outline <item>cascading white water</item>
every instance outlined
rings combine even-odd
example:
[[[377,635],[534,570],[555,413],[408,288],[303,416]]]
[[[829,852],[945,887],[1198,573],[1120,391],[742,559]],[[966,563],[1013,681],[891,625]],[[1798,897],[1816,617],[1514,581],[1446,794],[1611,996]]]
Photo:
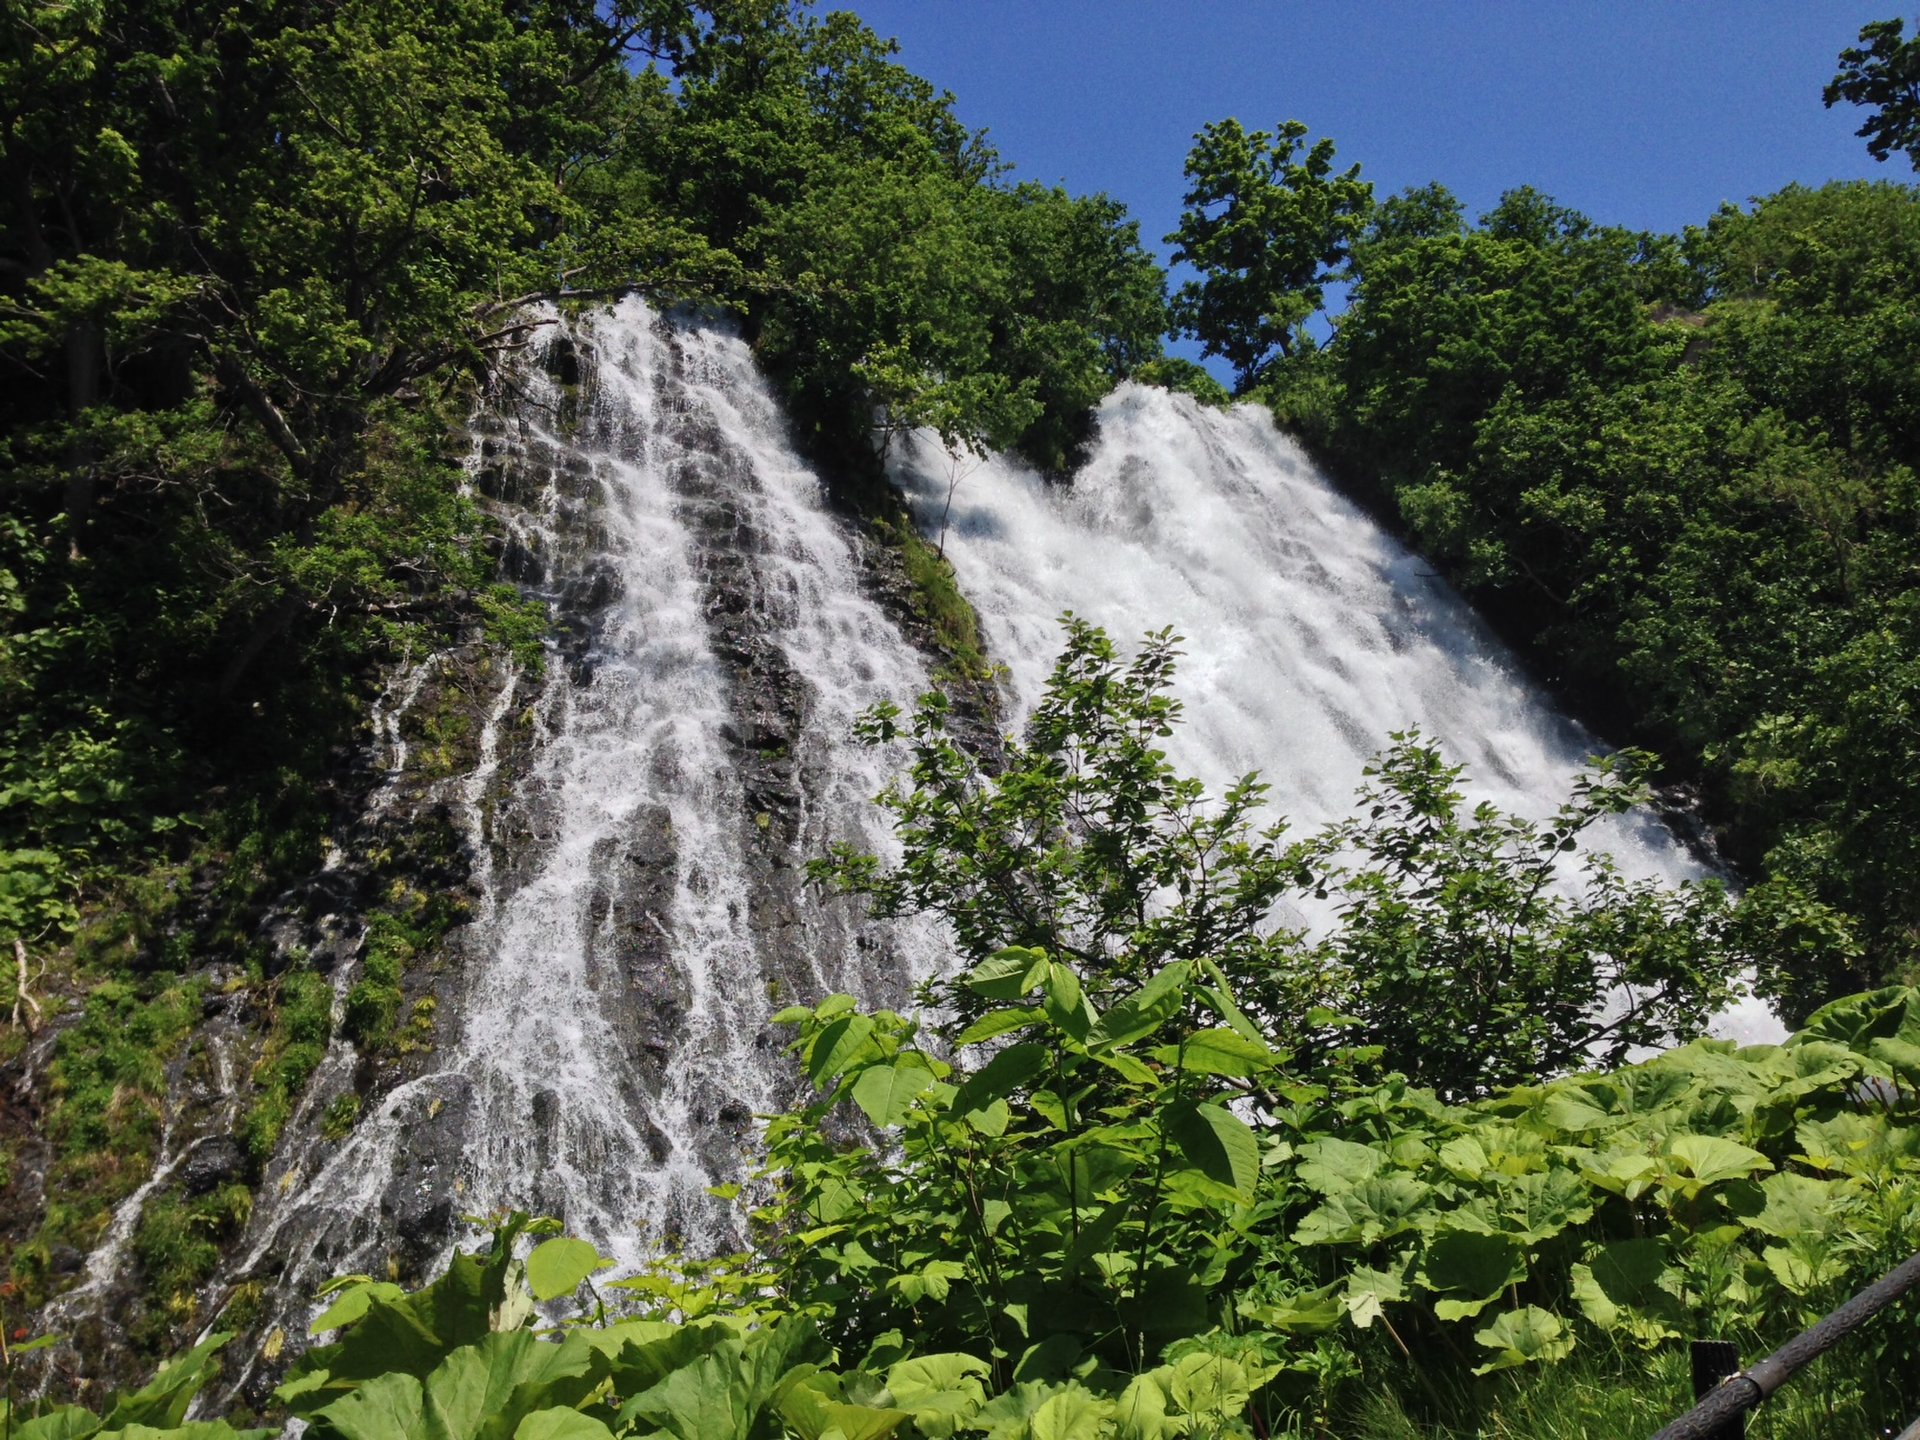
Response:
[[[1104,402],[1090,463],[1063,488],[1006,459],[954,458],[925,436],[909,439],[894,468],[929,536],[941,531],[962,588],[979,611],[989,652],[1009,668],[1019,705],[1033,704],[1060,649],[1059,615],[1069,610],[1126,642],[1169,625],[1185,638],[1176,692],[1187,704],[1169,756],[1214,789],[1254,769],[1271,785],[1270,806],[1302,832],[1347,815],[1365,763],[1398,731],[1416,726],[1468,769],[1473,797],[1534,818],[1551,812],[1598,743],[1529,684],[1509,654],[1450,588],[1331,485],[1261,408],[1208,409],[1185,396],[1129,384]],[[1655,816],[1635,813],[1595,830],[1626,874],[1675,881],[1705,873]],[[1781,1033],[1764,1008],[1747,1001],[1719,1022],[1729,1032],[1756,1039]]]
[[[931,924],[875,926],[802,890],[800,866],[839,839],[888,855],[895,846],[872,799],[901,759],[851,745],[852,719],[877,699],[909,700],[929,683],[922,658],[868,593],[858,543],[830,513],[745,345],[723,325],[660,316],[633,300],[594,318],[552,322],[580,359],[578,393],[530,366],[515,380],[521,403],[504,409],[512,504],[502,511],[524,581],[554,601],[566,631],[536,692],[508,681],[488,707],[473,772],[438,784],[469,838],[480,902],[451,956],[439,1046],[426,1070],[386,1093],[339,1144],[323,1143],[320,1088],[308,1096],[269,1175],[237,1276],[275,1279],[292,1302],[341,1269],[378,1269],[398,1234],[444,1246],[458,1217],[513,1206],[550,1214],[630,1263],[670,1240],[710,1253],[739,1239],[706,1187],[739,1171],[754,1114],[780,1103],[789,1080],[765,1017],[790,996],[848,989],[871,1002],[897,1002],[947,955]],[[959,468],[927,441],[910,441],[896,468],[931,533],[957,475],[944,545],[982,619],[991,656],[1009,666],[1015,723],[1043,686],[1069,608],[1125,640],[1169,624],[1186,637],[1175,761],[1216,786],[1256,768],[1271,782],[1273,809],[1304,829],[1346,814],[1364,764],[1395,730],[1417,725],[1470,768],[1475,795],[1535,816],[1556,805],[1594,740],[1551,708],[1461,601],[1327,483],[1259,410],[1206,411],[1185,397],[1129,386],[1105,402],[1092,464],[1065,489],[1002,459]],[[1627,872],[1679,880],[1702,870],[1653,816],[1633,816],[1603,838]],[[344,1085],[352,1057],[339,1046],[322,1077]],[[1757,1008],[1729,1022],[1749,1034],[1771,1023]]]
[[[531,366],[518,377],[508,443],[522,503],[503,516],[518,550],[582,641],[551,653],[537,698],[520,706],[508,681],[480,739],[481,769],[448,788],[468,832],[481,900],[460,941],[439,1045],[428,1071],[388,1092],[336,1147],[287,1144],[267,1179],[291,1202],[258,1221],[240,1275],[269,1269],[297,1294],[341,1268],[373,1268],[409,1209],[445,1233],[451,1217],[517,1207],[551,1215],[629,1263],[674,1240],[708,1254],[740,1239],[707,1187],[738,1175],[753,1116],[781,1102],[788,1079],[766,1017],[789,999],[843,989],[895,1004],[939,962],[939,938],[928,925],[875,928],[801,888],[802,863],[842,839],[885,854],[894,844],[872,800],[899,760],[852,744],[852,719],[875,700],[911,698],[929,685],[921,656],[867,592],[857,543],[827,509],[820,482],[790,448],[784,419],[743,342],[724,324],[659,315],[634,299],[590,319],[551,319],[585,376],[576,397]],[[525,774],[502,796],[490,776],[510,726],[532,727]]]

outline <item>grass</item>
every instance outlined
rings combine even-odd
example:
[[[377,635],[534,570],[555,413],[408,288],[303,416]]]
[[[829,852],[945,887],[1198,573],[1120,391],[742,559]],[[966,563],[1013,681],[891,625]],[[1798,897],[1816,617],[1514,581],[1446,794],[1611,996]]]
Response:
[[[904,519],[896,523],[876,521],[876,528],[884,540],[900,552],[906,576],[913,588],[915,612],[928,624],[954,669],[962,678],[983,679],[991,672],[981,647],[977,614],[960,589],[951,564]]]
[[[1294,1432],[1353,1440],[1643,1440],[1694,1406],[1686,1346],[1675,1344],[1649,1353],[1626,1349],[1586,1349],[1555,1366],[1491,1377],[1466,1385],[1441,1383],[1436,1394],[1421,1393],[1408,1374],[1361,1396],[1330,1430]],[[1866,1358],[1865,1336],[1860,1336],[1797,1376],[1748,1418],[1748,1440],[1863,1440],[1886,1433],[1887,1419],[1873,1415],[1876,1402],[1884,1408],[1898,1403]],[[1890,1314],[1882,1323],[1913,1324],[1910,1317]]]

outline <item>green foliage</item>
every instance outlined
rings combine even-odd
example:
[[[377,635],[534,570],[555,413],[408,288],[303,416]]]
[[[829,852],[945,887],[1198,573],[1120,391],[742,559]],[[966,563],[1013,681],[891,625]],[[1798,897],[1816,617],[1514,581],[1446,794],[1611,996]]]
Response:
[[[1172,316],[1177,332],[1201,339],[1205,353],[1222,356],[1235,367],[1243,394],[1276,358],[1291,355],[1299,345],[1305,321],[1322,307],[1325,282],[1337,278],[1372,205],[1372,184],[1360,180],[1358,165],[1335,175],[1333,141],[1323,138],[1299,155],[1308,126],[1288,120],[1276,132],[1246,131],[1236,119],[1207,123],[1196,137],[1183,170],[1189,182],[1180,225],[1165,241],[1176,247],[1172,259],[1198,268],[1202,278],[1183,283],[1173,299]]]
[[[1596,820],[1645,800],[1645,756],[1630,754],[1602,763],[1549,822],[1534,823],[1482,806],[1465,815],[1458,770],[1415,734],[1397,735],[1359,796],[1360,819],[1288,844],[1283,823],[1262,820],[1265,785],[1249,774],[1216,799],[1170,764],[1162,747],[1181,713],[1170,691],[1178,650],[1170,633],[1151,634],[1128,662],[1100,629],[1068,616],[1066,646],[1021,740],[1009,740],[990,775],[947,734],[945,697],[926,696],[909,719],[883,704],[857,730],[869,743],[907,742],[911,788],[894,784],[879,799],[893,815],[903,858],[892,868],[845,845],[811,868],[816,881],[867,898],[877,914],[935,913],[950,923],[962,954],[976,962],[1010,947],[1032,947],[1072,963],[1095,1006],[1174,960],[1215,964],[1278,1044],[1311,1055],[1327,1043],[1316,1012],[1346,1017],[1342,1046],[1372,1049],[1384,1066],[1456,1099],[1695,1033],[1754,955],[1751,946],[1790,926],[1780,914],[1741,925],[1718,885],[1659,886],[1624,882],[1604,857],[1573,860],[1579,836]],[[1310,939],[1279,924],[1283,906],[1331,899],[1338,917],[1330,932]],[[981,991],[948,982],[940,997],[958,1027],[982,1013]]]
[[[1330,345],[1273,367],[1261,388],[1279,415],[1397,509],[1418,545],[1532,649],[1541,666],[1610,725],[1652,743],[1700,781],[1727,850],[1759,880],[1749,915],[1779,922],[1754,939],[1763,988],[1799,1019],[1839,993],[1913,973],[1920,919],[1906,875],[1916,862],[1912,664],[1916,491],[1920,422],[1907,381],[1920,350],[1913,301],[1920,223],[1914,191],[1886,184],[1785,190],[1676,239],[1601,227],[1530,190],[1513,191],[1472,229],[1438,186],[1385,201],[1354,246],[1355,296]]]
[[[1868,150],[1876,160],[1885,161],[1894,150],[1906,154],[1916,169],[1920,169],[1920,42],[1903,39],[1904,22],[1898,18],[1866,24],[1858,34],[1862,45],[1841,51],[1838,72],[1822,93],[1828,109],[1841,101],[1875,109],[1857,133],[1867,140]]]
[[[307,1081],[323,1059],[332,1028],[332,990],[323,977],[307,969],[293,969],[280,978],[270,1031],[253,1074],[259,1092],[241,1125],[241,1138],[255,1166],[264,1167]]]

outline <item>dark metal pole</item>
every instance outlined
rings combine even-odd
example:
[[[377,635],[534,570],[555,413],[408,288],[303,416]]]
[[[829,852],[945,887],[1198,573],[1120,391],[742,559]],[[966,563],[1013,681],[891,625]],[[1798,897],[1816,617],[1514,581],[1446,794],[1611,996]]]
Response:
[[[1757,1406],[1806,1365],[1920,1283],[1920,1254],[1915,1255],[1750,1369],[1725,1380],[1700,1404],[1656,1434],[1652,1440],[1716,1440],[1721,1424]]]

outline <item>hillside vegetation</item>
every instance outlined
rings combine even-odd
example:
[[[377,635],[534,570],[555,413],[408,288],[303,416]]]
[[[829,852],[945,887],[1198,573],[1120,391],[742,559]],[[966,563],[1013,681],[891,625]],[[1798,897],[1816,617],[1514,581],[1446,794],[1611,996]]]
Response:
[[[1673,237],[1623,232],[1520,187],[1472,224],[1440,184],[1384,199],[1296,121],[1267,133],[1222,120],[1196,138],[1175,294],[1116,202],[1013,181],[986,140],[854,18],[775,0],[16,0],[0,38],[0,419],[8,488],[0,515],[0,1005],[4,1427],[14,1437],[209,1436],[293,1415],[336,1437],[1019,1437],[1627,1435],[1684,1406],[1683,1340],[1720,1335],[1754,1357],[1920,1248],[1920,453],[1920,213],[1906,184],[1795,187]],[[784,1012],[809,1096],[765,1125],[765,1171],[737,1194],[757,1248],[605,1281],[594,1248],[526,1215],[480,1217],[493,1239],[411,1294],[392,1275],[340,1277],[310,1336],[259,1336],[260,1359],[292,1368],[265,1414],[185,1420],[262,1297],[205,1290],[336,1027],[331,984],[258,933],[267,899],[327,864],[329,832],[364,801],[367,710],[393,665],[459,639],[539,665],[549,616],[495,576],[500,538],[463,483],[464,422],[537,327],[527,303],[585,304],[631,290],[732,315],[787,401],[796,434],[851,518],[889,545],[954,636],[972,620],[938,549],[913,539],[880,457],[907,426],[1069,476],[1099,398],[1126,377],[1220,388],[1160,349],[1168,324],[1196,337],[1519,639],[1548,678],[1629,741],[1544,821],[1465,807],[1459,770],[1418,734],[1387,736],[1350,822],[1298,837],[1264,812],[1257,776],[1213,797],[1167,764],[1176,638],[1149,635],[1132,658],[1072,618],[1048,695],[989,771],[950,736],[944,697],[871,713],[862,736],[906,747],[911,768],[886,794],[903,857],[819,856],[812,879],[883,914],[933,914],[952,928],[956,967],[915,1017],[832,996]],[[217,1015],[242,1039],[233,1161],[210,1188],[154,1191],[132,1235],[131,1367],[178,1354],[147,1386],[102,1399],[100,1376],[64,1376],[29,1399],[41,1314],[152,1170],[174,1084]],[[438,869],[458,840],[425,827],[386,867],[338,1025],[368,1063],[421,1040],[400,982],[466,903]],[[1645,800],[1657,753],[1703,802],[1750,887],[1637,885],[1579,847],[1594,820]],[[1911,1301],[1773,1406],[1770,1435],[1869,1435],[1914,1418],[1920,1363]],[[1919,50],[1889,21],[1842,57],[1829,101],[1865,104],[1874,153],[1914,155]],[[1801,1031],[1782,1047],[1693,1039],[1749,970]],[[1324,345],[1306,329],[1338,279],[1352,292]],[[1282,921],[1309,900],[1330,922],[1306,935]]]
[[[1227,120],[1206,128],[1188,159],[1190,211],[1172,240],[1202,274],[1174,298],[1179,324],[1236,367],[1241,395],[1263,399],[1525,648],[1545,678],[1615,735],[1659,750],[1672,777],[1697,783],[1727,854],[1757,881],[1750,903],[1793,921],[1799,933],[1762,966],[1763,989],[1796,1021],[1831,998],[1892,978],[1913,979],[1920,961],[1920,898],[1909,880],[1920,860],[1920,389],[1920,190],[1897,181],[1797,187],[1713,214],[1678,236],[1633,232],[1590,219],[1523,185],[1473,223],[1439,182],[1378,200],[1356,166],[1337,172],[1330,140],[1307,146],[1305,125],[1251,134]],[[1867,27],[1826,96],[1871,107],[1864,134],[1877,155],[1914,159],[1913,42],[1890,22]],[[1352,286],[1329,341],[1318,345],[1304,326],[1335,277]]]

